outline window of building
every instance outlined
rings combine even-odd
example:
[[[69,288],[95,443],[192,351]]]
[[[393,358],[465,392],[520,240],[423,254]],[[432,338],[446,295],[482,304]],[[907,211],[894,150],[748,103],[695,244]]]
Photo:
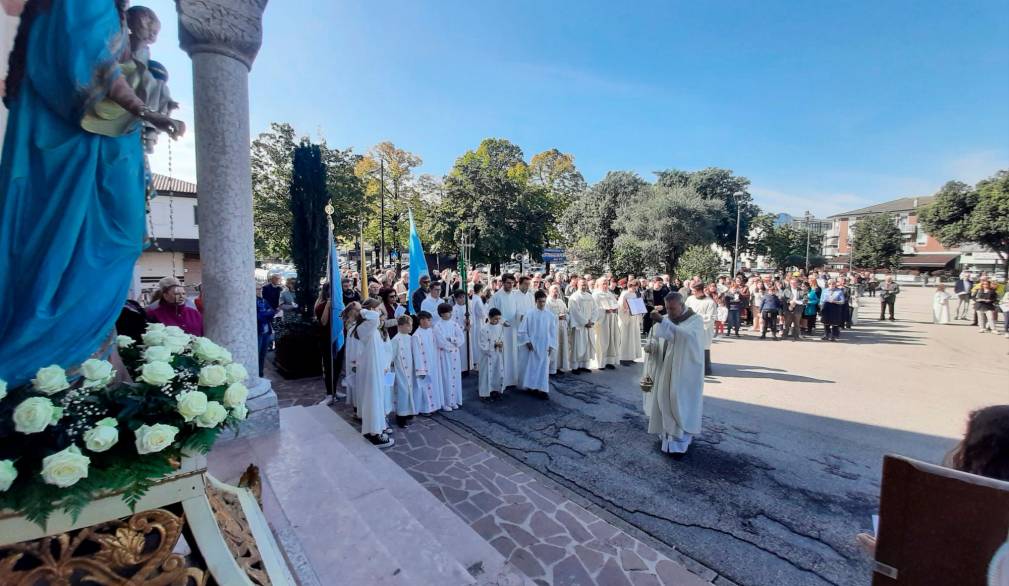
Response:
[[[927,239],[928,237],[926,232],[922,229],[921,225],[917,225],[916,238],[916,244],[923,245],[927,244]]]

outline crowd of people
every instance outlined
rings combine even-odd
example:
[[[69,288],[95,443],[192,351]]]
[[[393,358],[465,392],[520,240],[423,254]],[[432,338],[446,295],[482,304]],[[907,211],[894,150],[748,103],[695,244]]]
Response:
[[[938,284],[933,298],[933,322],[939,324],[948,324],[952,320],[964,320],[973,319],[972,324],[978,327],[979,333],[998,333],[998,313],[1002,314],[1004,336],[1009,338],[1009,293],[1003,283],[998,283],[985,274],[977,275],[965,272],[960,274],[954,285],[954,291],[951,295],[944,284]],[[950,304],[955,299],[957,304],[951,313]]]
[[[476,370],[480,401],[501,401],[507,389],[521,389],[548,400],[550,375],[630,368],[642,369],[642,389],[657,387],[658,393],[645,397],[644,410],[661,421],[664,411],[675,415],[652,427],[663,431],[663,450],[681,454],[689,444],[689,435],[700,431],[700,408],[704,374],[711,374],[711,345],[718,336],[737,337],[748,328],[762,338],[798,340],[821,332],[823,340],[838,341],[842,330],[855,326],[866,296],[879,299],[881,319],[893,319],[900,287],[891,276],[880,282],[867,273],[847,273],[835,277],[819,272],[797,272],[787,276],[741,273],[706,282],[698,276],[684,281],[666,276],[616,278],[612,275],[508,274],[490,278],[474,271],[466,279],[451,269],[421,276],[418,288],[411,292],[407,272],[385,271],[374,276],[362,287],[357,273],[348,272],[341,282],[346,346],[334,362],[326,365],[327,389],[347,400],[362,420],[362,432],[381,448],[395,443],[386,415],[394,412],[397,425],[406,427],[413,416],[457,409],[462,405],[461,378]],[[666,342],[674,339],[670,327],[693,331],[676,320],[695,317],[687,325],[697,323],[698,376],[676,385],[664,372]],[[328,323],[330,288],[324,287],[315,308],[321,323]],[[678,397],[674,406],[659,400],[671,392]],[[675,370],[691,371],[684,364]]]

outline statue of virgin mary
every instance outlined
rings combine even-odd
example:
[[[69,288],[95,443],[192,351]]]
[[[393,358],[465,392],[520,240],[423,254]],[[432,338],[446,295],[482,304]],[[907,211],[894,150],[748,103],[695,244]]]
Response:
[[[0,274],[5,279],[0,299],[0,377],[15,387],[28,381],[40,367],[55,363],[69,369],[96,353],[110,337],[130,286],[133,268],[143,246],[145,210],[145,173],[140,122],[147,122],[175,137],[184,131],[183,124],[148,108],[135,93],[120,65],[129,61],[129,44],[125,22],[126,0],[29,0],[24,9],[11,57],[4,101],[10,110],[0,165]],[[133,118],[132,122],[113,131],[82,124],[87,117],[119,107]]]

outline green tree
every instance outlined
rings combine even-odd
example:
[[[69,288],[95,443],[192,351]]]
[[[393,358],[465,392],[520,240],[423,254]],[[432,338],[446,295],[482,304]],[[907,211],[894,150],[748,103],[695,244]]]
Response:
[[[710,244],[713,240],[713,228],[721,203],[702,197],[690,188],[655,185],[649,187],[627,205],[621,207],[615,224],[619,234],[614,245],[621,257],[646,259],[644,266],[636,268],[635,272],[645,272],[651,270],[673,273],[682,255],[690,246]]]
[[[775,226],[773,215],[766,214],[758,216],[751,221],[751,231],[748,247],[749,252],[763,256],[777,269],[785,273],[791,268],[806,268],[807,232],[789,225]],[[809,267],[821,266],[825,260],[814,252],[822,247],[822,234],[808,233]]]
[[[649,184],[632,172],[617,171],[607,173],[606,177],[594,185],[573,201],[561,218],[562,236],[572,255],[579,263],[579,268],[586,272],[599,272],[607,268],[615,269],[616,241],[621,232],[617,224],[618,215],[622,209],[635,203],[649,194]],[[624,249],[621,262],[625,263],[636,256],[628,247]]]
[[[980,181],[975,188],[958,181],[949,182],[940,189],[932,203],[925,207],[919,214],[919,221],[923,229],[947,247],[955,247],[970,243],[977,243],[995,252],[1002,260],[1006,277],[1009,278],[1009,171],[1001,170],[991,177]]]
[[[253,226],[256,257],[260,259],[287,260],[292,258],[291,244],[293,220],[291,209],[291,186],[293,175],[293,154],[297,146],[311,144],[307,137],[297,138],[293,127],[286,123],[271,123],[270,130],[259,135],[252,143],[251,152],[254,222]],[[355,238],[358,222],[365,216],[363,183],[353,174],[358,158],[351,150],[332,149],[323,141],[318,146],[326,174],[327,189],[336,212],[333,214],[335,235],[343,240]]]
[[[657,172],[657,184],[671,187],[687,187],[692,189],[702,197],[720,203],[721,207],[717,212],[716,220],[712,229],[714,236],[714,243],[731,254],[734,252],[737,230],[737,206],[739,211],[739,234],[741,251],[749,248],[748,238],[751,223],[760,213],[759,207],[755,205],[748,190],[750,183],[748,178],[734,175],[731,170],[712,167],[692,172],[671,169]]]
[[[370,151],[357,162],[355,173],[364,182],[368,211],[368,222],[365,228],[365,237],[376,245],[380,246],[382,223],[382,206],[381,187],[384,179],[385,189],[384,213],[385,225],[386,254],[393,252],[402,253],[409,234],[408,210],[419,207],[418,199],[420,195],[416,188],[416,179],[413,174],[413,170],[422,164],[422,159],[413,153],[396,147],[393,143],[386,141],[374,146]]]
[[[487,262],[497,264],[514,254],[527,252],[535,256],[541,256],[547,229],[554,221],[548,195],[545,188],[531,183],[528,167],[518,146],[504,139],[485,139],[475,151],[469,151],[460,157],[444,180],[441,200],[435,206],[426,224],[434,252],[457,253],[461,229],[471,229],[475,244],[472,255],[474,262]]]
[[[328,249],[327,226],[325,208],[330,198],[327,183],[327,170],[320,144],[302,144],[293,149],[292,179],[290,185],[289,208],[292,216],[291,249],[294,264],[299,276],[296,293],[297,302],[302,310],[303,316],[307,318],[314,304],[320,279],[323,274]]]
[[[575,165],[573,155],[561,152],[555,148],[540,153],[532,157],[529,164],[529,177],[532,184],[543,189],[547,197],[551,216],[556,219],[561,218],[570,205],[586,190],[586,182]],[[548,245],[561,242],[560,222],[550,222],[544,243]]]
[[[859,219],[855,224],[852,245],[852,264],[857,267],[873,269],[880,268],[895,270],[899,267],[901,261],[903,237],[896,224],[894,216],[890,214],[874,214]]]
[[[713,282],[721,271],[722,259],[710,246],[700,245],[694,245],[687,248],[682,255],[676,268],[676,276],[682,280],[686,280],[698,274],[706,282]]]
[[[297,144],[294,128],[288,123],[271,123],[269,131],[260,134],[251,144],[251,162],[254,220],[253,229],[256,257],[262,259],[285,260],[291,257],[290,240],[291,235],[290,190],[292,174],[292,155]]]

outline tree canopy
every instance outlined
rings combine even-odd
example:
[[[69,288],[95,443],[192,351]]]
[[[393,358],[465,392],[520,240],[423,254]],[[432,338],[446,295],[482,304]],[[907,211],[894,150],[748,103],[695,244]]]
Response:
[[[875,269],[880,268],[895,270],[899,267],[902,255],[903,237],[896,224],[894,216],[890,214],[873,214],[859,219],[854,225],[851,258],[852,264],[857,267]]]
[[[997,253],[1004,263],[1005,274],[1009,277],[1009,203],[1009,171],[1001,170],[991,177],[983,180],[973,187],[958,181],[949,181],[937,192],[934,200],[919,213],[919,221],[923,229],[947,247],[955,247],[970,243],[977,243]]]
[[[790,225],[775,225],[775,215],[766,214],[755,217],[751,223],[751,234],[748,243],[748,248],[751,253],[764,256],[770,264],[784,273],[791,267],[805,268],[807,247],[810,253],[809,259],[810,267],[823,265],[823,258],[816,254],[822,244],[822,234],[816,234],[798,229]]]
[[[272,123],[269,131],[262,133],[253,141],[251,151],[254,222],[253,228],[256,256],[261,259],[290,260],[292,255],[293,216],[291,210],[291,190],[293,175],[293,158],[296,147],[312,144],[307,137],[297,138],[293,127],[286,123]],[[333,216],[335,233],[338,238],[353,238],[360,220],[364,215],[364,187],[353,171],[359,157],[350,150],[332,149],[323,141],[317,145],[325,171],[327,192],[336,211]]]
[[[676,276],[684,281],[698,275],[706,282],[712,282],[721,271],[722,261],[718,253],[712,250],[710,246],[700,245],[693,245],[686,249],[680,259],[676,269]]]

